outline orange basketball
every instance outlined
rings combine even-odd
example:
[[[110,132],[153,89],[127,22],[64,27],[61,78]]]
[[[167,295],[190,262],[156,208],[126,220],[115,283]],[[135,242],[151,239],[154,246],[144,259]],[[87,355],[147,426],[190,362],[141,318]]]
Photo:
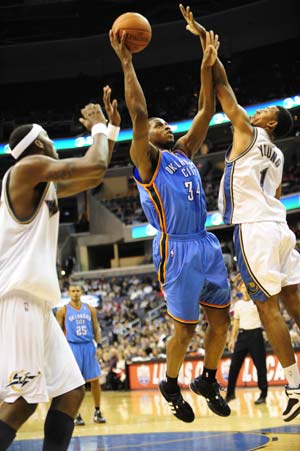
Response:
[[[125,43],[127,48],[133,53],[137,53],[142,51],[149,43],[151,39],[152,34],[152,30],[150,24],[146,18],[140,14],[132,12],[128,12],[121,15],[115,20],[112,26],[112,31],[119,34],[121,36],[122,31],[126,31],[127,35]]]

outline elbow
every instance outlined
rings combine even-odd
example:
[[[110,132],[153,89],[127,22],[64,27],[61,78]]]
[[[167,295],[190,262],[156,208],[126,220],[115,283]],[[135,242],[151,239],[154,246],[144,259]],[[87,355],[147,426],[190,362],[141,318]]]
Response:
[[[132,112],[131,116],[133,123],[148,121],[148,113],[147,108],[142,105],[135,105],[134,111]]]

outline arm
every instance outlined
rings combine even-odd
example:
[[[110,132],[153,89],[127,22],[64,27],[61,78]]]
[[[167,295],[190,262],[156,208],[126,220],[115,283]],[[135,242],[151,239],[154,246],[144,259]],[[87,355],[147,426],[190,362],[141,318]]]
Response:
[[[252,136],[252,127],[245,111],[238,103],[234,93],[228,81],[224,67],[219,58],[217,58],[213,67],[213,77],[218,99],[220,102],[223,110],[232,123],[233,127]],[[187,23],[186,29],[191,32],[191,33],[200,37],[200,40],[203,50],[205,49],[206,39],[206,31],[204,27],[197,22],[195,20],[189,6],[188,5],[185,9],[181,3],[179,6],[182,14]]]
[[[280,200],[280,199],[282,192],[282,185],[280,184],[276,191],[275,196],[276,199]]]
[[[66,308],[65,306],[59,309],[58,310],[56,314],[56,318],[60,326],[65,333],[65,318]]]
[[[124,77],[125,99],[128,110],[131,118],[133,130],[133,138],[130,150],[130,156],[133,163],[137,168],[142,180],[146,182],[150,180],[153,174],[152,159],[158,156],[158,150],[149,144],[149,136],[148,115],[147,106],[143,91],[136,75],[132,60],[132,53],[125,47],[126,32],[123,32],[121,40],[110,29],[110,41],[113,48],[120,60],[122,66]]]
[[[106,85],[103,89],[103,101],[105,108],[106,113],[110,124],[116,127],[120,127],[121,121],[121,117],[118,110],[118,103],[116,99],[111,100],[111,90],[110,86]],[[109,162],[111,159],[112,153],[114,149],[115,144],[114,140],[109,139],[109,135],[108,137],[109,153]]]
[[[102,349],[100,346],[98,349],[98,344],[102,345],[101,344],[101,331],[97,317],[95,308],[91,307],[89,307],[91,312],[92,321],[94,334],[94,338],[97,344],[96,354],[99,360],[102,356]]]
[[[83,158],[69,158],[60,161],[45,155],[33,155],[23,159],[14,167],[14,178],[17,185],[22,186],[22,190],[33,190],[39,183],[52,181],[58,183],[58,197],[68,196],[97,185],[103,177],[106,171],[109,160],[109,153],[107,136],[103,133],[96,133],[93,142]],[[95,125],[99,123],[105,125],[106,121],[101,109],[100,105],[88,104],[82,111],[83,118],[79,121],[89,130]],[[45,141],[37,140],[42,148],[45,147]]]
[[[240,322],[239,319],[234,319],[232,328],[231,335],[228,345],[228,350],[231,352],[233,352],[236,339],[236,338],[238,334],[239,326]]]
[[[218,40],[211,31],[207,36],[201,68],[201,88],[199,98],[199,109],[192,123],[192,125],[188,133],[182,137],[177,141],[176,146],[180,147],[191,158],[193,158],[194,154],[198,151],[206,136],[209,124],[214,112],[215,102],[214,90],[212,80],[212,67],[217,56],[217,50],[219,46]]]

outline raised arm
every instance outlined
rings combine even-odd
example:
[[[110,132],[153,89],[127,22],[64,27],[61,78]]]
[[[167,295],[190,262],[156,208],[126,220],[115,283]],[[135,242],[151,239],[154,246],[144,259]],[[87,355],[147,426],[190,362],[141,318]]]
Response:
[[[208,32],[206,38],[204,52],[201,67],[201,88],[199,98],[198,112],[194,118],[190,129],[187,134],[178,139],[175,147],[179,147],[191,158],[193,158],[194,154],[198,151],[206,136],[209,124],[210,121],[214,113],[215,101],[214,89],[212,81],[212,67],[217,56],[217,52],[219,45],[218,39],[213,32]]]
[[[70,158],[59,160],[49,156],[47,149],[53,148],[53,145],[44,129],[35,141],[35,145],[45,152],[42,154],[29,156],[23,159],[13,167],[13,183],[15,188],[22,187],[24,193],[34,190],[37,185],[43,182],[48,182],[52,181],[57,183],[57,191],[58,197],[63,197],[68,196],[98,185],[105,173],[109,162],[109,152],[106,128],[106,120],[99,104],[90,104],[81,110],[82,116],[80,120],[83,125],[89,130],[94,126],[98,127],[95,131],[93,142],[83,158]]]
[[[217,96],[224,112],[231,121],[234,128],[248,134],[252,137],[253,130],[248,117],[244,109],[239,105],[235,95],[229,83],[225,69],[219,58],[217,56],[213,69],[213,78]],[[197,22],[195,20],[189,6],[185,8],[181,3],[179,6],[182,14],[187,24],[186,29],[196,36],[199,36],[202,47],[205,50],[206,38],[206,31],[204,27]]]
[[[133,65],[131,52],[125,46],[126,32],[123,32],[121,38],[110,30],[109,36],[111,44],[121,63],[124,75],[125,100],[131,118],[133,131],[133,138],[130,150],[130,156],[132,161],[139,171],[142,181],[149,181],[153,174],[153,169],[151,161],[156,157],[152,154],[158,154],[158,150],[149,144],[149,131],[147,106],[143,91],[139,82]]]

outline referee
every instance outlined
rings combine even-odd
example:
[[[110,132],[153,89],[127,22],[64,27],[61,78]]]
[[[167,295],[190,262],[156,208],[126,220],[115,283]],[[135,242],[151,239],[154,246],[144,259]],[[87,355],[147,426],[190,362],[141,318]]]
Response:
[[[267,392],[268,388],[267,381],[266,356],[265,345],[263,337],[262,327],[257,308],[254,302],[250,298],[243,282],[240,278],[236,287],[242,294],[244,298],[234,303],[234,317],[231,335],[228,345],[229,352],[233,352],[230,366],[226,400],[228,402],[235,399],[235,388],[238,375],[246,356],[249,353],[257,370],[258,382],[258,386],[261,392],[259,397],[254,404],[262,404],[266,402]]]

